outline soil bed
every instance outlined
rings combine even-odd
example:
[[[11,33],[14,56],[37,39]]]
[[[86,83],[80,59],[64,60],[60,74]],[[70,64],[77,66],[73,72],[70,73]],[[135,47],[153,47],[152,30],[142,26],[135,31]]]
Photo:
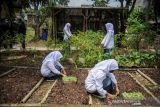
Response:
[[[160,100],[160,86],[149,86],[151,87],[147,87],[154,95],[155,96]]]
[[[40,79],[42,77],[39,75],[39,71],[38,71],[31,69],[17,69],[17,70],[12,72],[5,76],[0,78],[0,104],[9,103],[9,104],[12,103],[19,103],[22,99],[34,86]]]
[[[159,78],[160,74],[160,70],[158,69],[140,69],[140,70],[152,79],[157,83],[160,85],[160,76]]]
[[[0,75],[12,69],[12,67],[6,67],[0,66]]]
[[[124,105],[127,104],[127,105],[130,104],[128,105],[139,104],[140,102],[140,105],[157,105],[157,104],[151,96],[145,91],[143,91],[145,90],[134,81],[136,80],[132,80],[134,79],[130,77],[127,73],[121,72],[116,72],[115,74],[119,85],[118,85],[120,90],[120,94],[116,100],[115,101],[115,105],[116,104],[120,103]],[[141,101],[135,100],[128,100],[127,102],[127,99],[125,103],[124,99],[125,100],[122,95],[123,92],[141,92],[145,98],[144,100],[139,100]],[[118,102],[116,102],[117,99],[117,101],[120,101]]]
[[[33,51],[9,51],[1,52],[0,66],[29,66],[34,67],[32,66],[36,67],[40,67],[41,63],[44,58],[49,52],[50,51],[35,51],[31,50]],[[15,57],[20,56],[27,56],[25,57],[19,58],[15,59],[17,58],[10,60],[4,60],[5,58],[8,59],[6,58],[10,57],[14,56],[12,57],[17,56]]]
[[[83,70],[75,71],[68,69],[67,71],[66,69],[67,75],[69,75],[77,77],[78,80],[77,83],[65,83],[65,84],[61,81],[63,80],[59,80],[55,86],[53,88],[50,94],[45,103],[62,104],[84,104],[84,105],[88,104],[88,96],[85,89],[84,84],[85,79],[88,73],[87,70]]]

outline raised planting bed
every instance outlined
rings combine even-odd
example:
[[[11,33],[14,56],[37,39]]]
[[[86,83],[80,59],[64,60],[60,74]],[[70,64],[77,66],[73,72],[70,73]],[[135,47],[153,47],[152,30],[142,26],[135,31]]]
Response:
[[[8,67],[0,66],[0,75],[12,69],[14,67]]]
[[[159,78],[160,74],[160,69],[140,69],[141,71],[152,79],[157,83],[160,85],[160,76]]]
[[[75,83],[64,84],[62,80],[59,80],[55,86],[54,86],[45,103],[62,104],[81,104],[85,105],[88,104],[88,96],[85,89],[84,84],[85,78],[86,78],[88,73],[87,70],[81,70],[75,71],[68,69],[67,71],[66,69],[68,77],[69,76],[73,76],[78,78],[76,79],[79,80]]]
[[[12,103],[19,103],[22,99],[33,87],[40,79],[41,78],[40,74],[38,70],[30,69],[16,69],[16,70],[12,72],[7,75],[0,78],[0,104],[9,103],[9,104]]]
[[[9,51],[1,52],[0,66],[23,66],[40,67],[41,63],[44,58],[49,52],[50,51],[35,51],[31,50],[33,51]]]
[[[145,79],[145,82],[142,78],[141,80],[140,77],[136,78],[140,80],[138,81],[142,81],[140,82],[143,83],[144,86],[151,92],[152,92],[152,93],[159,101],[160,104],[160,92],[159,89],[160,91],[159,77],[158,79],[160,72],[159,74],[159,70],[155,69],[145,69],[141,70],[137,71],[139,70],[136,71],[141,72],[140,75],[141,73],[143,77],[146,77],[144,78],[148,80],[148,83]]]
[[[118,104],[129,105],[158,105],[154,99],[138,84],[137,84],[135,80],[126,73],[128,72],[124,72],[118,71],[120,72],[115,72],[116,77],[118,82],[118,85],[120,90],[120,94],[113,102],[113,104],[118,105],[116,104],[120,105]],[[145,98],[140,100],[140,99],[135,100],[134,98],[132,99],[127,100],[122,94],[126,92],[127,93],[141,93],[144,97]]]
[[[160,86],[149,86],[147,87],[154,95],[155,96],[160,100]]]

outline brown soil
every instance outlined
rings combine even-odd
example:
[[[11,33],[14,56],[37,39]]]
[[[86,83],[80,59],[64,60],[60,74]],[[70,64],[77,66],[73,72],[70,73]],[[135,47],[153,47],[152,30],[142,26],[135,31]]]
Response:
[[[141,71],[155,81],[158,85],[159,86],[150,85],[152,86],[147,86],[147,87],[160,101],[160,85],[159,87],[160,83],[160,77],[159,79],[160,71],[159,69],[141,69]]]
[[[88,104],[88,96],[85,89],[84,85],[84,81],[87,75],[87,71],[83,71],[83,70],[78,71],[66,70],[67,71],[67,75],[69,75],[76,76],[78,79],[77,83],[66,83],[64,84],[60,79],[57,83],[55,87],[54,86],[49,96],[46,101],[46,103],[63,104]]]
[[[151,96],[147,93],[146,94],[146,90],[145,92],[144,89],[135,82],[127,73],[121,72],[116,72],[115,74],[118,81],[118,85],[120,90],[120,94],[117,99],[117,100],[122,101],[124,100],[122,94],[124,92],[140,92],[144,95],[145,99],[141,101],[129,101],[125,103],[123,102],[119,102],[123,104],[128,104],[139,103],[139,102],[143,105],[157,105],[157,104]]]
[[[142,69],[140,70],[152,79],[157,83],[160,85],[160,76],[159,78],[160,74],[160,70],[158,69]]]
[[[154,95],[155,96],[160,100],[160,86],[149,86],[151,87],[147,87]]]
[[[23,97],[27,94],[40,79],[41,78],[39,70],[29,69],[19,69],[1,78],[0,79],[0,104],[5,103],[16,103],[21,101]],[[45,103],[64,104],[88,104],[88,96],[85,89],[84,84],[85,79],[87,76],[87,70],[78,70],[80,71],[73,70],[73,66],[69,65],[71,64],[63,63],[66,65],[63,65],[69,69],[65,70],[67,71],[67,75],[74,76],[76,76],[78,79],[77,83],[72,83],[64,84],[60,79],[57,83],[53,88],[47,99]],[[43,51],[30,51],[26,52],[20,51],[15,51],[11,52],[6,52],[0,53],[3,59],[4,58],[10,56],[27,55],[27,57],[13,60],[2,61],[0,58],[0,66],[9,66],[7,67],[14,66],[23,66],[40,67],[41,63],[43,59],[49,52]],[[123,91],[124,92],[141,92],[145,97],[145,99],[141,101],[137,101],[143,104],[141,105],[156,105],[156,101],[153,101],[152,97],[145,92],[127,73],[120,72],[116,72],[115,74],[118,81],[119,86],[121,94],[116,100],[115,101],[119,100],[120,101],[124,100],[122,96]],[[142,71],[149,76],[159,84],[160,83],[159,78],[160,72],[155,70],[151,71],[148,70]],[[118,103],[116,102],[113,104],[117,105],[121,105],[130,104],[128,105],[134,104],[129,102],[125,103]],[[159,90],[157,89],[153,89],[153,93],[159,95]],[[3,71],[7,71],[7,68],[1,67],[0,68]],[[102,104],[106,104],[105,102]]]
[[[33,51],[11,51],[1,52],[0,66],[29,66],[34,67],[32,66],[36,67],[40,67],[41,65],[41,63],[44,58],[49,52],[50,51],[35,51],[31,50]],[[10,60],[3,60],[8,58],[10,57],[12,57],[16,56],[14,57],[23,56],[25,55],[26,57],[19,58],[15,59],[17,58]]]
[[[1,78],[0,79],[0,104],[7,103],[15,103],[20,102],[23,98],[33,87],[40,79],[42,77],[39,75],[39,71],[34,70],[30,69],[17,69],[17,70],[9,74],[8,75]]]
[[[0,66],[0,75],[10,70],[11,69],[13,68],[11,67],[4,67]]]

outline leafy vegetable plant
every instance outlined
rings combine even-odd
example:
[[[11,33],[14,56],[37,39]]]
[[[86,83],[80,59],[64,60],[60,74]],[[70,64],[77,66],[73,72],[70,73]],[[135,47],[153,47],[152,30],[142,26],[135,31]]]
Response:
[[[131,93],[124,92],[123,94],[122,92],[122,96],[126,99],[135,100],[143,100],[144,98],[143,94],[139,92],[129,92]]]
[[[78,78],[71,76],[66,76],[61,79],[64,81],[75,81],[76,83],[77,79]]]

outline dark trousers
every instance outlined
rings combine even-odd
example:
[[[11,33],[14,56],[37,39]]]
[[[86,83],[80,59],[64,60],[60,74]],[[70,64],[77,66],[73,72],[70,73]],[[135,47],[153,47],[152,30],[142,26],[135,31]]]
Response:
[[[112,80],[108,77],[107,77],[103,80],[102,84],[103,82],[103,89],[107,91],[108,93],[115,94],[116,90],[116,87]]]

